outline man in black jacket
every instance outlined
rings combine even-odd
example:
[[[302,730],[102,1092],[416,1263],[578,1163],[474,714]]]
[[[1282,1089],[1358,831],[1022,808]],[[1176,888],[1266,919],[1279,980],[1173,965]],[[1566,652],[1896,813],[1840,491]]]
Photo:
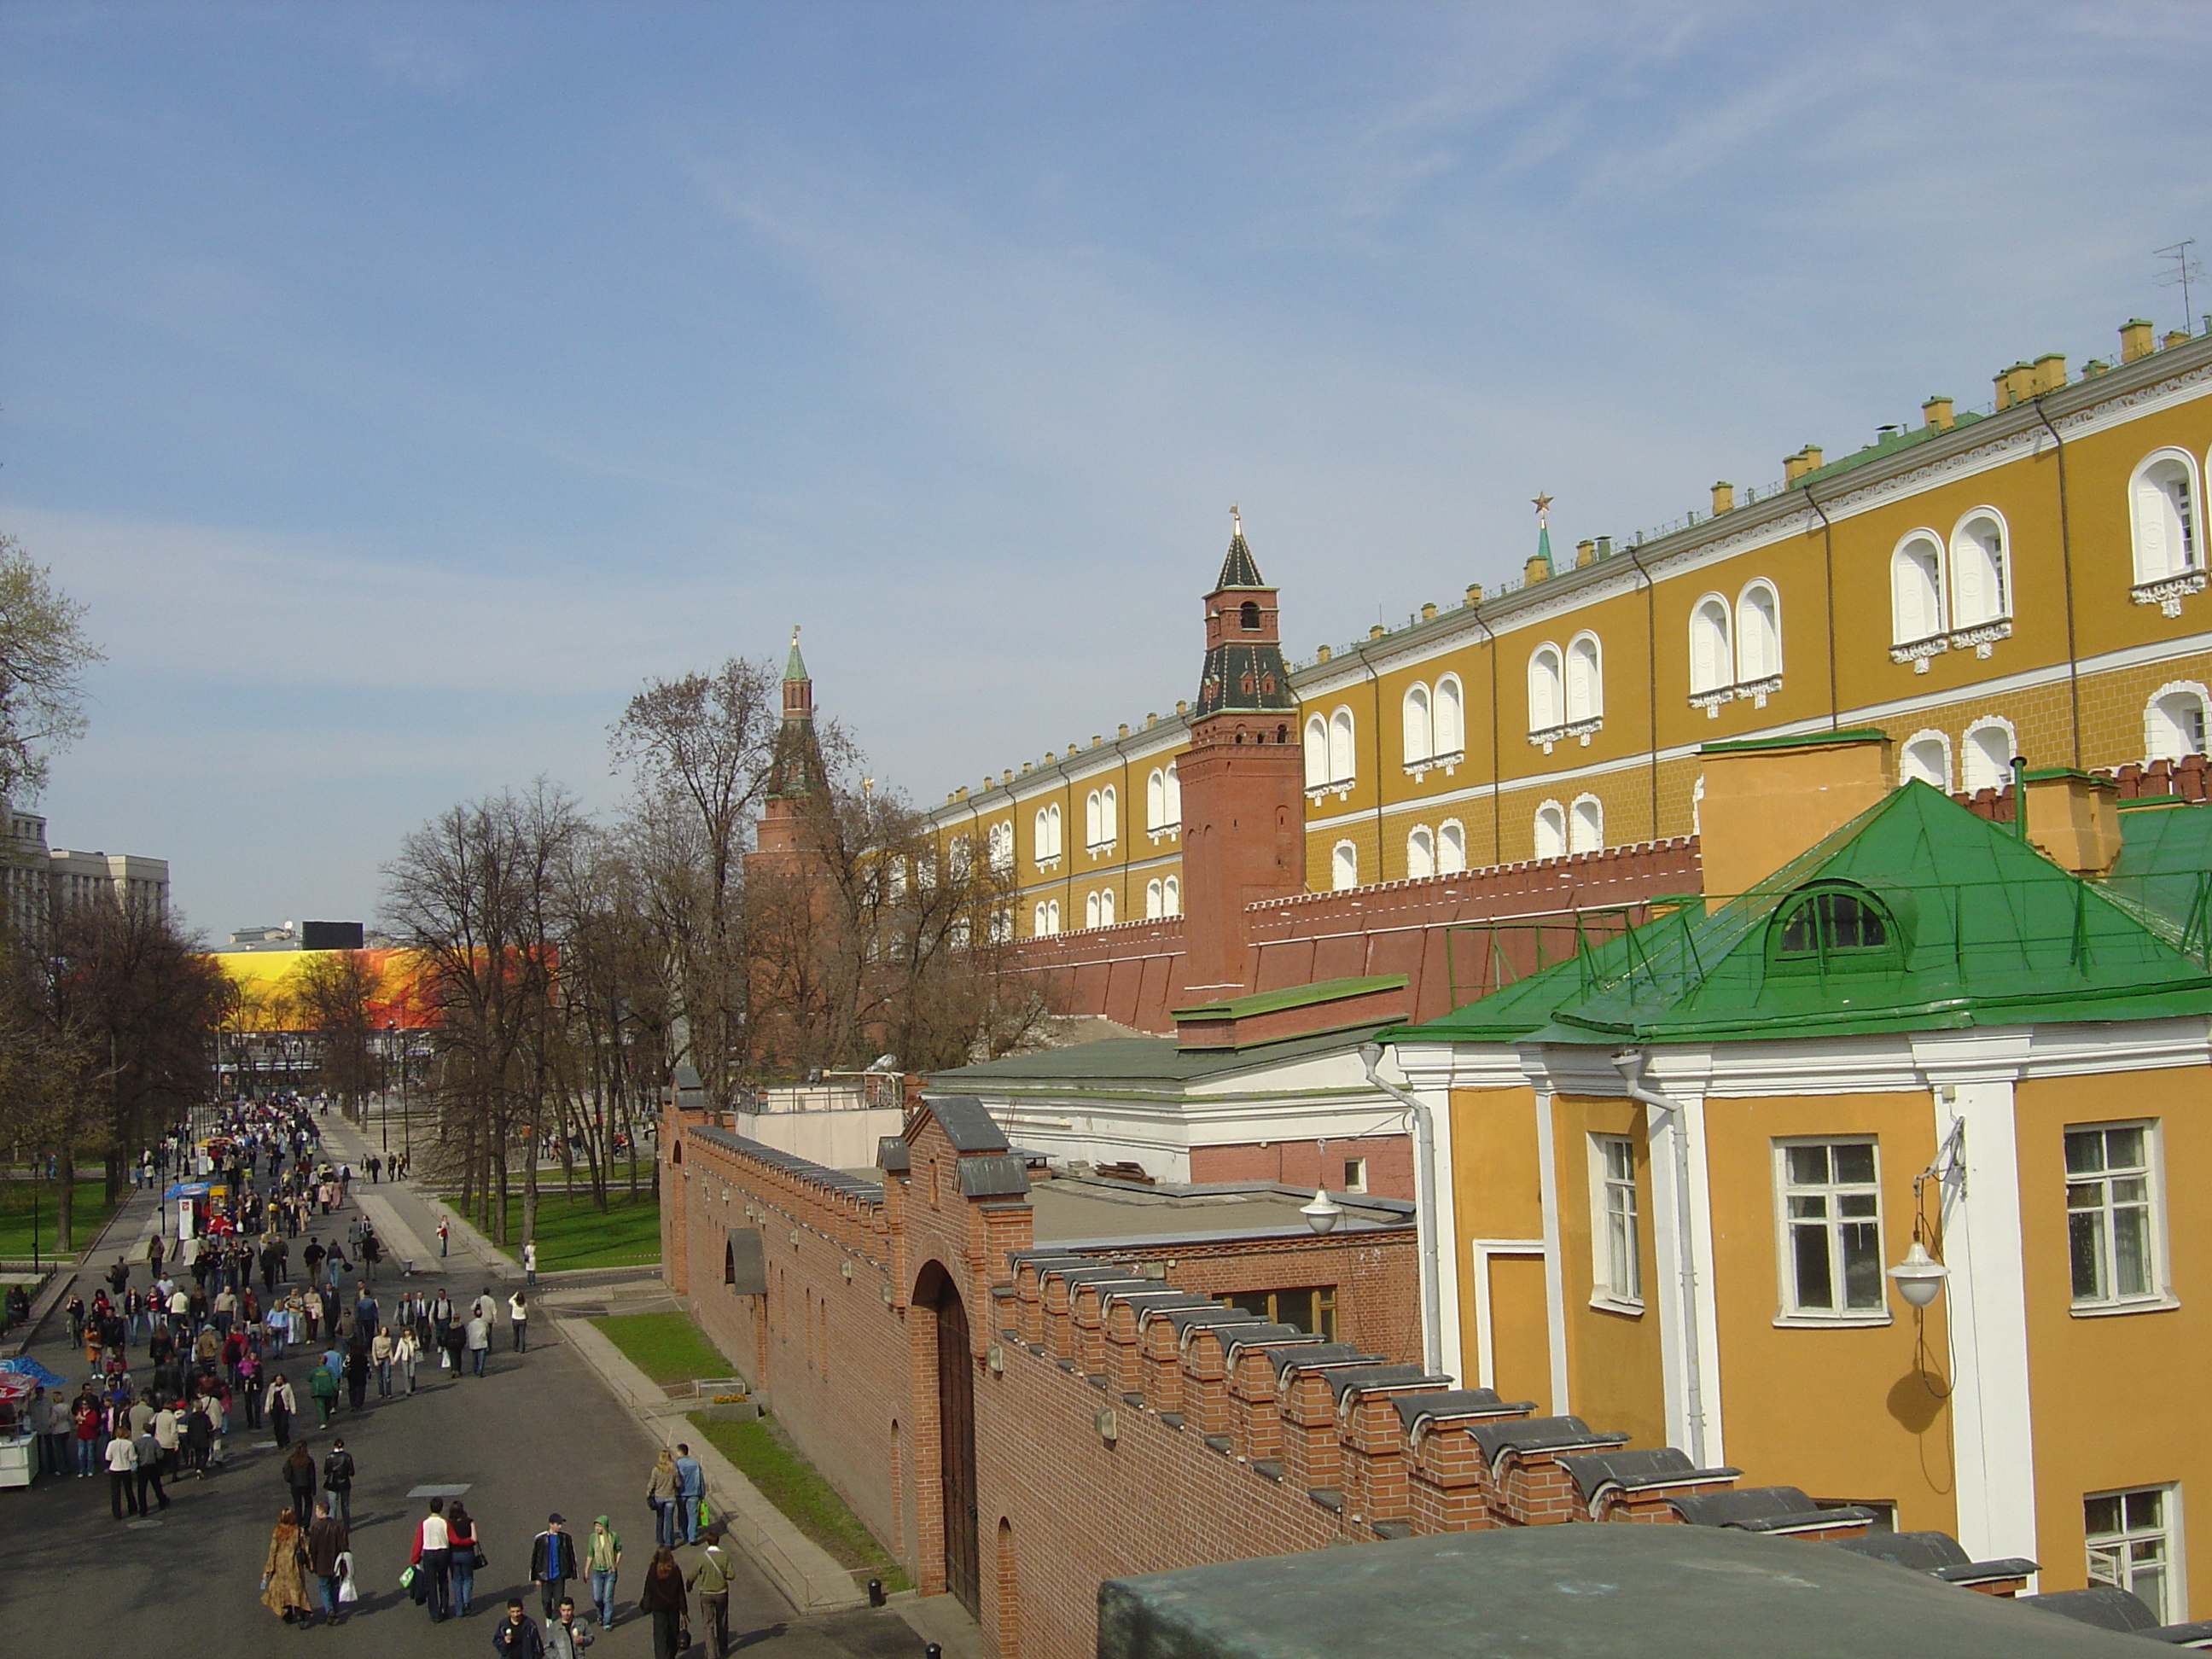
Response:
[[[537,1625],[528,1618],[520,1600],[512,1598],[507,1605],[507,1618],[495,1630],[494,1638],[495,1650],[506,1659],[544,1659],[544,1642]]]
[[[541,1587],[543,1615],[549,1622],[555,1618],[568,1581],[579,1575],[573,1538],[564,1531],[565,1518],[557,1512],[550,1516],[547,1528],[533,1539],[530,1569],[532,1580]]]
[[[337,1516],[346,1527],[350,1527],[350,1486],[356,1475],[356,1462],[341,1437],[334,1440],[324,1462],[322,1474],[323,1484]]]
[[[349,1547],[349,1528],[331,1515],[329,1498],[318,1497],[314,1504],[315,1516],[307,1534],[307,1570],[314,1577],[326,1623],[337,1624],[341,1616],[338,1593],[341,1577],[339,1558]]]

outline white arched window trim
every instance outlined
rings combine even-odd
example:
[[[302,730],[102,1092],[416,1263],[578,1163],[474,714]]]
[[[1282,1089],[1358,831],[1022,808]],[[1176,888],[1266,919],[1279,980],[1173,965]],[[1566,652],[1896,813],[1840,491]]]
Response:
[[[1181,821],[1181,802],[1179,776],[1176,763],[1171,760],[1166,769],[1167,812],[1163,828],[1169,831],[1178,831]]]
[[[1569,641],[1565,660],[1565,714],[1570,733],[1580,733],[1586,744],[1589,732],[1596,729],[1604,712],[1602,645],[1595,631],[1583,630]]]
[[[1567,822],[1567,850],[1571,854],[1600,851],[1604,845],[1603,805],[1595,795],[1586,793],[1575,799],[1569,809]]]
[[[1345,890],[1358,885],[1357,848],[1350,841],[1339,841],[1333,848],[1331,858],[1331,880],[1333,890]]]
[[[1171,875],[1164,878],[1163,889],[1164,915],[1170,917],[1180,916],[1180,878]]]
[[[1893,634],[1891,657],[1896,664],[1912,663],[1916,672],[1925,672],[1929,659],[1951,647],[1946,622],[1947,582],[1945,539],[1931,528],[1921,527],[1908,532],[1897,544],[1889,564]]]
[[[1146,783],[1146,829],[1149,833],[1157,833],[1166,822],[1166,775],[1163,769],[1152,768],[1148,774]]]
[[[1424,878],[1437,874],[1436,847],[1434,835],[1426,826],[1416,825],[1408,833],[1407,842],[1407,878],[1411,879]]]
[[[1118,793],[1115,787],[1109,785],[1100,792],[1101,812],[1102,845],[1109,847],[1118,841]]]
[[[1436,684],[1432,707],[1433,745],[1436,762],[1449,769],[1456,765],[1464,754],[1465,704],[1463,688],[1456,674],[1448,673],[1440,677]]]
[[[1990,716],[1973,720],[1966,728],[1958,757],[1957,790],[1971,794],[1984,788],[2002,790],[2008,783],[2012,757],[2019,753],[2017,736],[2011,721],[2002,717]]]
[[[1899,750],[1900,775],[1909,778],[1917,778],[1945,793],[1952,793],[1954,773],[1952,745],[1948,732],[1930,728],[1913,733]]]
[[[2162,684],[2147,701],[2144,712],[2145,763],[2160,759],[2178,760],[2191,753],[2206,753],[2207,722],[2212,720],[2212,694],[2202,682],[2183,681]],[[2189,699],[2194,699],[2193,724],[2185,711]]]
[[[1407,769],[1419,774],[1430,766],[1435,751],[1431,696],[1427,684],[1418,681],[1407,689],[1401,701],[1401,726],[1403,763]]]
[[[1706,708],[1710,718],[1717,718],[1719,707],[1734,697],[1734,621],[1728,599],[1719,592],[1707,592],[1692,604],[1688,623],[1689,680],[1691,705]]]
[[[1768,696],[1780,689],[1783,665],[1780,599],[1773,582],[1759,577],[1744,585],[1736,602],[1735,696],[1751,696],[1756,708],[1765,708]]]
[[[1541,860],[1565,856],[1567,844],[1566,811],[1559,801],[1547,799],[1540,805],[1534,817],[1534,858]]]
[[[1439,827],[1437,846],[1437,873],[1446,875],[1462,873],[1467,868],[1466,838],[1463,825],[1457,819],[1447,819]]]
[[[1950,645],[1954,648],[1974,647],[1978,657],[1988,659],[1994,643],[2011,635],[2014,590],[2010,562],[2012,541],[2008,520],[1997,508],[1983,504],[1960,515],[1950,541]]]
[[[1340,705],[1331,714],[1328,731],[1328,786],[1341,793],[1348,792],[1356,777],[1356,729],[1354,717],[1348,706]]]
[[[1148,881],[1146,890],[1146,918],[1149,920],[1158,919],[1164,915],[1164,890],[1162,882],[1157,878]]]
[[[1306,789],[1317,793],[1325,789],[1328,781],[1328,724],[1322,715],[1316,714],[1308,718],[1304,726],[1304,763]]]
[[[2181,599],[2206,586],[2202,470],[2192,453],[2168,447],[2146,455],[2131,473],[2128,489],[2135,578],[2130,594],[2136,604],[2159,604],[2167,617],[2179,616]]]
[[[1565,735],[1565,666],[1563,655],[1558,644],[1545,641],[1532,650],[1528,665],[1528,717],[1530,742],[1540,744],[1547,754],[1558,738]]]

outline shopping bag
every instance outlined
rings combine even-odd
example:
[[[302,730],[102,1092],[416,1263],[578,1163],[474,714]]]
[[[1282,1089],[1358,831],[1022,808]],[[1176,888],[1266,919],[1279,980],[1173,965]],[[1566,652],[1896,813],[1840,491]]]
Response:
[[[417,1568],[411,1565],[402,1571],[398,1580],[400,1587],[404,1589],[410,1589],[417,1576]]]
[[[439,1351],[439,1363],[441,1370],[450,1370],[452,1363],[450,1352],[441,1346]]]
[[[341,1553],[337,1561],[339,1581],[337,1600],[341,1604],[355,1602],[358,1600],[358,1592],[353,1575],[354,1566],[350,1552]]]

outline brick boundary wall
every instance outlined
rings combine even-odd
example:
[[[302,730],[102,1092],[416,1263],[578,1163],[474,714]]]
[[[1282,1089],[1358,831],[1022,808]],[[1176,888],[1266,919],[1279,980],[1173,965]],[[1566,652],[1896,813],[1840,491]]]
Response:
[[[672,1111],[665,1123],[664,1211],[679,1228],[665,1271],[704,1328],[741,1364],[781,1426],[930,1595],[946,1589],[937,1349],[939,1298],[957,1294],[966,1312],[974,1399],[979,1618],[999,1659],[1090,1659],[1095,1650],[1097,1586],[1105,1578],[1439,1531],[1589,1521],[1680,1522],[1679,1505],[1734,1488],[1735,1470],[1698,1470],[1672,1449],[1622,1452],[1626,1437],[1423,1373],[1418,1363],[1417,1271],[1411,1227],[1306,1241],[1274,1237],[1130,1243],[1089,1252],[1033,1247],[1027,1197],[1009,1190],[1005,1142],[979,1146],[974,1103],[957,1145],[932,1103],[913,1113],[879,1182],[822,1169]],[[1228,1290],[1304,1282],[1330,1252],[1352,1260],[1340,1291],[1338,1340],[1329,1343],[1210,1301]],[[767,1293],[733,1294],[723,1282],[729,1229],[758,1231]],[[1865,1530],[1864,1511],[1785,1515],[1771,1528],[1808,1538],[1848,1538]],[[1735,1493],[1776,1513],[1812,1505],[1792,1488]],[[1976,1587],[2008,1594],[2019,1582],[1996,1578]]]

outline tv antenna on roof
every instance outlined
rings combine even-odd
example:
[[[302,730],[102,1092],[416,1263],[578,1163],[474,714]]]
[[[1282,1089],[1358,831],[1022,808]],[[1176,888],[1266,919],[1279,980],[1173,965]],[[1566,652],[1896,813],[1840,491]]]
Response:
[[[2172,262],[2172,268],[2155,278],[2160,286],[2181,288],[2184,310],[2184,332],[2194,333],[2196,321],[2191,301],[2191,284],[2203,275],[2202,263],[2191,253],[2196,238],[2191,238],[2156,251],[2155,257]]]

